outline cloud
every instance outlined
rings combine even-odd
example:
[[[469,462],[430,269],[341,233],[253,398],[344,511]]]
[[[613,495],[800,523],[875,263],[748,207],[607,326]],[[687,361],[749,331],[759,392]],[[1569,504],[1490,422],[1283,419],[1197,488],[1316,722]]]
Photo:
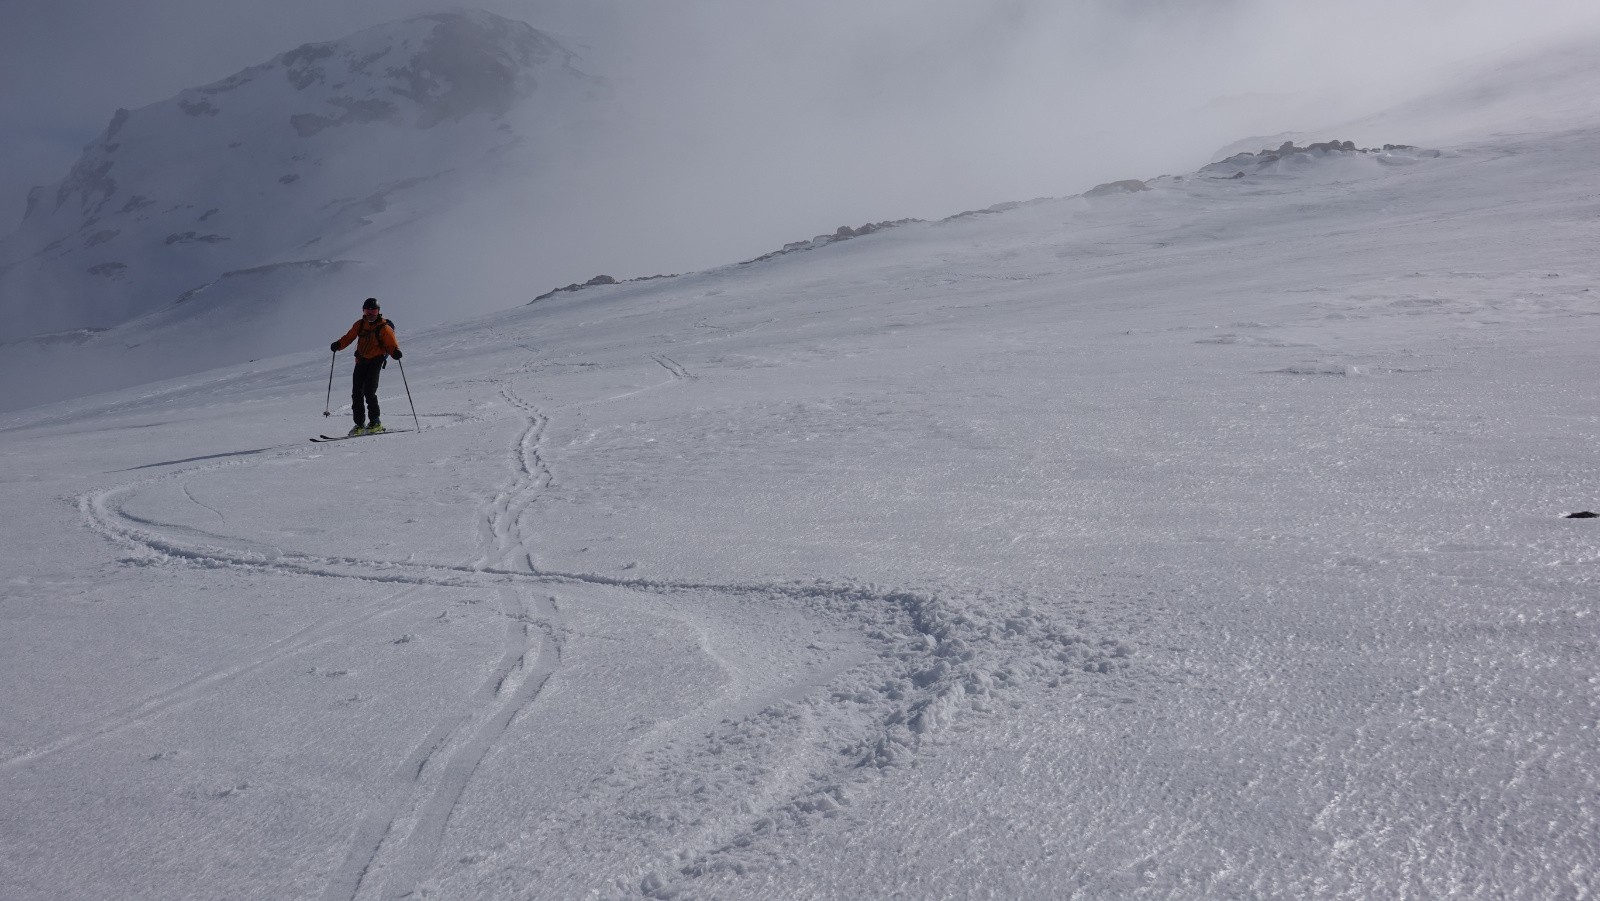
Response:
[[[577,45],[589,68],[612,79],[626,126],[611,151],[590,159],[604,168],[577,179],[623,186],[638,201],[640,214],[611,233],[636,243],[660,234],[662,221],[682,223],[672,247],[699,240],[701,253],[681,255],[680,268],[764,248],[768,242],[875,219],[938,216],[1005,200],[1076,192],[1101,181],[1193,168],[1216,148],[1253,133],[1318,128],[1420,90],[1442,65],[1597,24],[1588,0],[1347,0],[1337,3],[1296,0],[817,0],[786,4],[725,0],[485,0],[477,5],[556,32]],[[224,0],[63,0],[14,10],[0,44],[0,82],[36,86],[0,99],[0,150],[14,163],[0,187],[0,233],[17,221],[28,185],[58,179],[118,106],[138,106],[232,73],[304,42],[333,39],[374,24],[438,8],[433,0],[291,0],[267,5]],[[635,268],[675,268],[643,253]]]
[[[799,233],[872,218],[941,215],[1009,199],[1076,192],[1101,181],[1192,169],[1219,147],[1254,133],[1324,127],[1430,88],[1445,65],[1594,24],[1597,12],[1571,0],[1532,0],[1513,9],[1500,0],[1299,2],[1295,0],[1212,0],[1205,2],[1082,0],[882,0],[867,4],[829,0],[784,4],[703,1],[628,5],[598,56],[598,69],[614,76],[636,132],[623,145],[638,152],[641,175],[665,183],[641,192],[692,197],[725,216],[761,217],[767,209],[783,210]]]

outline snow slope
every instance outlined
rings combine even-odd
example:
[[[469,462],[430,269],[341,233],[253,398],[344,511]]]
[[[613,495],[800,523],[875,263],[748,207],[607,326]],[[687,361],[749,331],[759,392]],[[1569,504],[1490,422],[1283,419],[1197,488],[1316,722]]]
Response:
[[[874,897],[1279,898],[1580,898],[1594,893],[1600,859],[1595,526],[1561,514],[1595,506],[1596,319],[1594,119],[1556,130],[1476,136],[1439,153],[1303,153],[1254,168],[920,224],[676,279],[588,289],[401,339],[421,432],[314,446],[304,436],[345,425],[317,416],[327,360],[308,352],[0,418],[1,611],[0,896],[8,898],[847,898]],[[399,369],[384,375],[385,420],[412,422]]]

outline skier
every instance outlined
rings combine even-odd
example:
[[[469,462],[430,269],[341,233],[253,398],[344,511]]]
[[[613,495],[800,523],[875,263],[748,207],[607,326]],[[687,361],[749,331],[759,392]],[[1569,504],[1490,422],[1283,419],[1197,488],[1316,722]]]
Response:
[[[331,344],[330,349],[335,353],[356,341],[355,362],[352,380],[352,412],[354,424],[348,435],[376,434],[385,430],[381,420],[377,392],[380,374],[389,356],[399,360],[402,356],[391,322],[382,316],[377,299],[368,297],[364,302],[362,319],[356,321],[345,335]]]

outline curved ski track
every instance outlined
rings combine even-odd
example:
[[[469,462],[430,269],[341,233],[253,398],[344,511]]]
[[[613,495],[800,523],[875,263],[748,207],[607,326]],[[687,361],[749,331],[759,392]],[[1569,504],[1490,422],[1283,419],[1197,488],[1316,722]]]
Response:
[[[143,486],[255,461],[233,458],[82,495],[77,506],[91,528],[134,552],[124,563],[237,569],[282,575],[353,579],[394,584],[398,589],[360,612],[330,614],[269,645],[1,763],[0,771],[19,768],[110,735],[205,696],[219,686],[409,606],[408,597],[424,586],[492,589],[508,626],[500,660],[461,711],[437,723],[387,779],[387,788],[353,828],[348,850],[323,891],[325,901],[407,897],[430,875],[454,810],[474,772],[519,715],[528,710],[561,664],[559,601],[547,589],[572,584],[600,585],[645,593],[709,592],[738,597],[788,598],[824,614],[863,622],[867,636],[884,648],[850,692],[834,691],[834,699],[860,699],[868,682],[897,685],[878,706],[873,725],[846,748],[835,767],[890,767],[920,746],[919,738],[948,722],[958,708],[984,709],[982,702],[962,702],[1054,668],[1058,660],[1069,671],[1109,672],[1107,659],[1126,656],[1124,646],[1096,648],[1078,635],[1047,628],[999,661],[973,653],[972,643],[1027,632],[1013,616],[1000,630],[929,595],[848,582],[714,583],[615,577],[541,569],[531,555],[527,512],[555,480],[539,449],[550,419],[502,382],[500,396],[528,421],[509,453],[513,478],[480,507],[478,559],[459,565],[361,559],[267,548],[189,527],[151,521],[128,512],[122,502]],[[840,794],[831,775],[815,774],[753,791],[762,808],[742,810],[738,823],[701,838],[678,873],[687,878],[715,870],[719,855],[739,853],[773,828],[775,810],[799,820],[835,806],[812,796]],[[672,359],[656,354],[650,358],[672,375],[665,383],[589,403],[601,403],[697,378]],[[663,879],[652,872],[620,874],[611,882],[654,895],[665,891]]]
[[[428,876],[454,810],[479,764],[516,718],[536,699],[559,665],[558,610],[553,596],[538,604],[538,628],[517,587],[500,588],[501,609],[508,619],[505,655],[488,679],[469,697],[470,709],[440,721],[393,773],[383,798],[369,810],[358,826],[345,859],[328,884],[323,896],[328,901],[358,898],[365,884],[376,884],[382,875],[382,899],[411,896],[417,883]]]

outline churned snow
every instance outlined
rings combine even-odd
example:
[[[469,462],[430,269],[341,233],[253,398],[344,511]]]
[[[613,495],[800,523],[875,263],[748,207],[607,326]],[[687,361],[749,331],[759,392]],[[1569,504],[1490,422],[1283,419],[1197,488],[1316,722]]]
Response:
[[[1257,170],[1154,179],[1141,191],[1036,203],[939,223],[914,223],[757,262],[646,283],[594,287],[401,339],[420,432],[317,445],[306,437],[344,428],[347,360],[334,373],[335,417],[321,418],[327,357],[285,357],[5,415],[0,421],[1,545],[0,896],[215,898],[1582,898],[1594,893],[1600,845],[1595,525],[1562,515],[1597,506],[1596,139],[1596,123],[1491,136],[1424,151],[1314,154]],[[414,425],[399,366],[382,381],[386,423]]]

